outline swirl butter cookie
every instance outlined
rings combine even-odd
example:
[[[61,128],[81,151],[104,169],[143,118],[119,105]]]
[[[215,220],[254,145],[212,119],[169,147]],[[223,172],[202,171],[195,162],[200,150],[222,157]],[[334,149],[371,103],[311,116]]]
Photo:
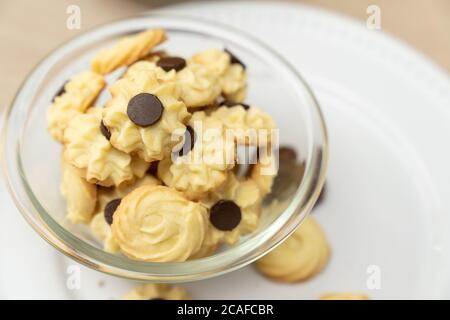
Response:
[[[144,186],[136,189],[122,199],[120,204],[115,212],[112,227],[113,235],[123,253],[132,259],[151,262],[170,262],[185,261],[199,250],[204,239],[207,226],[207,210],[199,204],[188,200],[179,192],[164,186]]]
[[[190,61],[194,63],[202,65],[208,68],[210,72],[218,77],[222,76],[227,70],[231,63],[231,59],[230,55],[223,51],[218,49],[209,49],[195,54],[191,57]]]
[[[123,297],[126,300],[189,300],[190,296],[185,289],[178,286],[174,286],[167,284],[157,284],[149,283],[135,288]]]
[[[217,190],[208,194],[208,196],[200,200],[203,205],[209,209],[209,221],[210,223],[204,243],[204,247],[213,247],[224,242],[233,245],[237,243],[242,235],[245,235],[255,231],[258,226],[261,210],[261,204],[262,200],[261,193],[256,183],[250,179],[240,179],[230,172],[224,185]]]
[[[204,194],[217,188],[225,182],[228,171],[234,167],[235,161],[235,146],[234,141],[226,138],[222,122],[215,118],[209,117],[202,111],[195,112],[189,122],[188,128],[185,132],[185,136],[183,148],[178,152],[171,156],[176,159],[167,158],[159,162],[158,170],[158,177],[167,185],[185,193],[188,198],[196,200],[203,196]]]
[[[276,281],[287,282],[296,282],[303,281],[319,273],[325,266],[328,261],[330,250],[329,245],[321,228],[317,222],[312,217],[308,217],[294,233],[279,246],[275,249],[256,262],[256,266],[261,273]]]
[[[246,99],[247,85],[247,75],[244,64],[227,50],[223,51],[216,49],[211,49],[195,54],[190,60],[191,62],[202,65],[208,69],[211,75],[218,77],[218,79],[222,95],[228,100],[238,102],[242,102]]]
[[[74,76],[69,82],[67,82],[57,96],[55,97],[53,102],[50,106],[47,113],[48,129],[53,138],[62,143],[64,131],[69,121],[75,116],[86,111],[90,107],[105,85],[105,82],[102,76],[96,73],[90,71],[86,71]]]
[[[121,199],[135,189],[142,186],[155,186],[160,184],[160,181],[150,175],[145,175],[144,177],[130,184],[124,184],[118,187],[108,188],[104,188],[100,187],[98,190],[98,199],[96,208],[96,212],[90,224],[91,231],[98,240],[103,242],[105,251],[112,253],[116,253],[119,249],[117,242],[112,235],[111,227],[114,217],[114,213],[121,201]]]
[[[276,128],[276,126],[272,118],[266,113],[255,107],[240,103],[226,101],[216,110],[211,113],[211,116],[221,120],[229,133],[233,135],[238,144],[257,145],[266,147],[272,141],[272,130]]]
[[[149,166],[149,164],[137,157],[133,157],[114,148],[108,139],[108,134],[102,127],[101,114],[102,110],[98,108],[92,108],[88,113],[76,115],[69,123],[64,134],[64,143],[65,145],[64,156],[67,161],[76,167],[85,170],[85,177],[88,182],[92,183],[96,183],[103,186],[117,186],[125,182],[129,182],[136,177],[143,177]]]
[[[146,56],[152,49],[166,40],[166,35],[164,31],[160,29],[154,29],[152,30],[148,30],[132,35],[124,37],[117,42],[114,46],[99,51],[91,61],[91,69],[100,74],[107,74],[120,67],[129,65]]]
[[[75,167],[63,159],[62,158],[61,163],[62,178],[60,190],[66,201],[67,207],[67,217],[70,222],[75,223],[89,223],[94,212],[97,200],[97,186],[89,183],[82,177],[83,171]]]
[[[364,294],[344,293],[333,293],[329,294],[321,295],[320,300],[369,300],[369,299],[368,295]]]
[[[140,61],[129,68],[125,75],[110,87],[112,98],[107,104],[103,112],[103,122],[111,134],[110,140],[114,147],[126,153],[135,153],[148,162],[162,159],[182,137],[176,136],[176,132],[183,132],[190,115],[184,103],[180,99],[180,88],[176,80],[176,74],[174,70],[167,72],[153,63],[146,61]]]
[[[219,79],[215,74],[211,73],[209,69],[200,64],[192,63],[188,63],[188,65],[182,70],[177,73],[177,78],[181,88],[181,98],[189,108],[196,108],[205,106],[214,103],[219,96],[220,96],[221,90]]]

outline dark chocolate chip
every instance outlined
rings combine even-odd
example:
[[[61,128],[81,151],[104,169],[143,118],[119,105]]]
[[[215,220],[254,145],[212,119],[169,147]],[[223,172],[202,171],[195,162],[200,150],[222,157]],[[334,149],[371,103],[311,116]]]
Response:
[[[210,221],[214,227],[220,230],[224,231],[228,231],[232,230],[240,224],[241,218],[241,210],[239,206],[235,202],[228,200],[220,200],[214,204],[210,210]]]
[[[53,102],[55,101],[56,97],[58,97],[65,93],[65,85],[66,85],[68,81],[66,81],[62,86],[56,93],[53,98],[52,101]]]
[[[117,199],[111,200],[105,207],[104,212],[104,216],[106,221],[110,226],[113,222],[113,216],[116,210],[120,204],[121,203],[121,199],[119,198]]]
[[[239,64],[245,69],[246,69],[246,65],[238,58],[232,53],[227,49],[223,50],[230,55],[230,62],[233,64]]]
[[[159,121],[162,115],[164,108],[160,100],[154,95],[147,93],[140,93],[135,96],[129,101],[127,109],[127,114],[131,121],[137,125],[141,127],[146,127],[154,124]]]
[[[250,105],[244,103],[236,102],[228,100],[225,100],[221,102],[220,105],[221,106],[233,107],[241,105],[245,110],[246,110],[250,109]]]
[[[105,126],[105,125],[102,120],[100,124],[100,130],[103,136],[108,140],[110,140],[111,136],[111,134],[109,128]]]
[[[179,150],[179,155],[180,157],[188,154],[193,148],[197,138],[194,130],[191,126],[187,126],[186,129],[184,136],[184,143],[182,149]]]
[[[177,71],[184,69],[186,65],[186,63],[185,59],[178,57],[164,57],[157,61],[157,66],[161,67],[164,71],[169,71],[173,69]]]

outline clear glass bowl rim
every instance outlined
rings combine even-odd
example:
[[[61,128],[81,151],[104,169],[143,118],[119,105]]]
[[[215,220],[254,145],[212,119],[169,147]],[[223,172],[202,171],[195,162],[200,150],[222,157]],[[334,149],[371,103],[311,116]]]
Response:
[[[2,167],[6,180],[8,189],[17,207],[25,219],[40,236],[59,251],[84,265],[101,272],[130,279],[160,282],[185,282],[206,279],[238,269],[254,261],[274,248],[293,232],[309,213],[314,205],[324,185],[328,163],[328,137],[325,122],[318,103],[307,83],[291,64],[269,47],[252,37],[233,27],[215,22],[181,15],[162,13],[147,13],[98,26],[66,42],[47,55],[31,72],[18,90],[11,104],[4,111],[2,123],[1,152]],[[65,47],[88,41],[90,35],[107,32],[111,35],[118,31],[110,31],[116,26],[135,19],[150,18],[165,20],[161,27],[169,30],[173,29],[178,31],[187,26],[195,31],[212,37],[244,40],[280,63],[297,79],[298,83],[311,100],[311,107],[316,116],[320,134],[320,152],[310,152],[304,177],[291,202],[283,213],[268,227],[250,239],[234,247],[212,256],[196,260],[173,263],[155,263],[135,261],[119,256],[112,255],[81,240],[60,226],[40,204],[34,195],[26,180],[20,158],[20,134],[13,138],[8,135],[10,116],[18,101],[18,97],[38,86],[36,78],[46,62],[63,55]],[[6,150],[11,141],[16,146],[13,157]],[[25,193],[26,197],[21,196],[20,193]]]

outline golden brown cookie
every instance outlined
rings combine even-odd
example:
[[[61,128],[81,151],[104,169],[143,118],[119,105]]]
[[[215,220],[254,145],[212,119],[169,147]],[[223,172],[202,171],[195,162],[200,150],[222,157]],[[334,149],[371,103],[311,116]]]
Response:
[[[104,188],[100,187],[98,190],[98,199],[96,208],[96,212],[90,224],[91,231],[98,240],[103,242],[104,249],[108,252],[115,253],[119,251],[119,246],[112,235],[111,226],[110,226],[113,220],[114,213],[121,201],[121,199],[135,189],[142,186],[153,186],[160,185],[160,181],[148,174],[142,178],[130,184],[124,184],[119,187]]]
[[[210,72],[208,68],[200,64],[193,63],[189,63],[186,67],[177,73],[177,80],[181,87],[181,98],[188,108],[197,108],[212,104],[220,96],[221,90],[219,79],[216,75]]]
[[[266,276],[275,281],[288,282],[296,282],[303,281],[319,273],[324,268],[328,261],[330,253],[329,245],[321,228],[317,222],[311,217],[307,217],[297,230],[287,239],[283,243],[256,262],[257,269]]]
[[[218,81],[222,95],[228,100],[236,102],[242,102],[245,100],[247,91],[247,74],[245,68],[241,62],[236,59],[229,51],[224,51],[216,49],[211,49],[195,54],[190,60],[191,63],[201,65],[207,68],[210,74],[218,78]]]
[[[70,121],[64,135],[64,142],[65,146],[64,155],[65,160],[76,167],[84,170],[86,180],[91,183],[96,183],[103,186],[118,186],[125,182],[129,182],[136,178],[143,177],[149,166],[149,164],[137,157],[131,156],[114,148],[101,128],[102,121],[101,116],[102,109],[97,108],[93,108],[87,113],[77,115]]]
[[[166,40],[166,35],[164,30],[158,29],[151,29],[153,30],[148,30],[132,35],[124,37],[118,41],[115,45],[109,48],[106,48],[97,53],[91,62],[91,69],[100,74],[107,74],[120,67],[129,65],[144,57],[149,54],[152,49]]]
[[[172,159],[168,157],[160,162],[158,168],[158,177],[167,185],[185,193],[190,199],[196,200],[200,198],[210,191],[216,189],[225,182],[229,170],[233,168],[235,164],[235,148],[234,141],[226,139],[222,122],[216,118],[211,117],[206,115],[202,110],[201,112],[195,112],[189,122],[190,132],[187,138],[191,143],[183,143],[183,149],[179,152],[173,154]]]
[[[68,82],[64,85],[62,93],[54,98],[53,102],[50,106],[47,113],[48,129],[53,138],[62,143],[64,131],[69,121],[75,116],[86,111],[93,103],[105,85],[105,82],[102,76],[96,73],[90,71],[86,71],[76,75]]]
[[[89,223],[94,212],[97,200],[97,186],[89,183],[82,177],[83,171],[75,167],[62,159],[61,164],[62,179],[61,182],[61,192],[66,201],[67,207],[67,217],[71,223]]]
[[[103,112],[103,121],[111,134],[110,141],[114,147],[126,153],[135,153],[148,162],[160,160],[169,153],[172,148],[181,138],[190,115],[185,105],[180,99],[180,87],[176,80],[176,75],[175,71],[166,72],[152,62],[140,61],[130,66],[125,75],[110,87],[112,98],[107,104]]]
[[[232,173],[230,173],[224,185],[217,190],[209,193],[206,197],[201,199],[200,202],[209,209],[209,226],[205,240],[204,247],[214,247],[214,245],[219,245],[224,242],[233,245],[237,243],[242,235],[245,235],[255,231],[258,226],[261,209],[261,204],[262,200],[261,193],[255,182],[250,179],[242,179],[237,177]]]
[[[199,250],[204,239],[207,226],[207,210],[199,204],[188,200],[179,192],[164,186],[142,186],[124,197],[115,212],[112,227],[113,236],[117,241],[122,252],[129,257],[133,259],[151,262],[170,262],[185,261]]]
[[[141,286],[135,287],[132,291],[125,295],[124,299],[127,300],[189,300],[190,296],[185,289],[178,286],[174,286],[167,284],[157,284],[149,283]]]

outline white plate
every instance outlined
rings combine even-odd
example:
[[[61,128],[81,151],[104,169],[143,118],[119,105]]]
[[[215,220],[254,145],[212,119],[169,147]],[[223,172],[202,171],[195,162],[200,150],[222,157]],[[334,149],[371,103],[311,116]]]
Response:
[[[373,298],[450,298],[449,268],[450,264],[450,169],[450,151],[447,140],[450,136],[450,82],[447,75],[417,53],[379,31],[368,30],[364,24],[312,8],[284,4],[241,2],[198,3],[168,8],[169,11],[199,16],[229,24],[242,29],[274,47],[291,61],[310,83],[322,106],[328,125],[331,142],[331,158],[326,199],[314,212],[324,227],[334,250],[330,263],[322,274],[305,284],[283,285],[273,283],[263,278],[251,267],[214,279],[186,285],[196,299],[242,299],[246,298],[289,299],[315,299],[323,292],[366,292]],[[133,283],[101,274],[81,267],[81,288],[72,290],[67,288],[67,267],[76,264],[59,254],[38,238],[19,216],[2,189],[2,231],[0,235],[0,298],[119,298]],[[379,269],[381,289],[372,289],[367,287],[369,265]]]

